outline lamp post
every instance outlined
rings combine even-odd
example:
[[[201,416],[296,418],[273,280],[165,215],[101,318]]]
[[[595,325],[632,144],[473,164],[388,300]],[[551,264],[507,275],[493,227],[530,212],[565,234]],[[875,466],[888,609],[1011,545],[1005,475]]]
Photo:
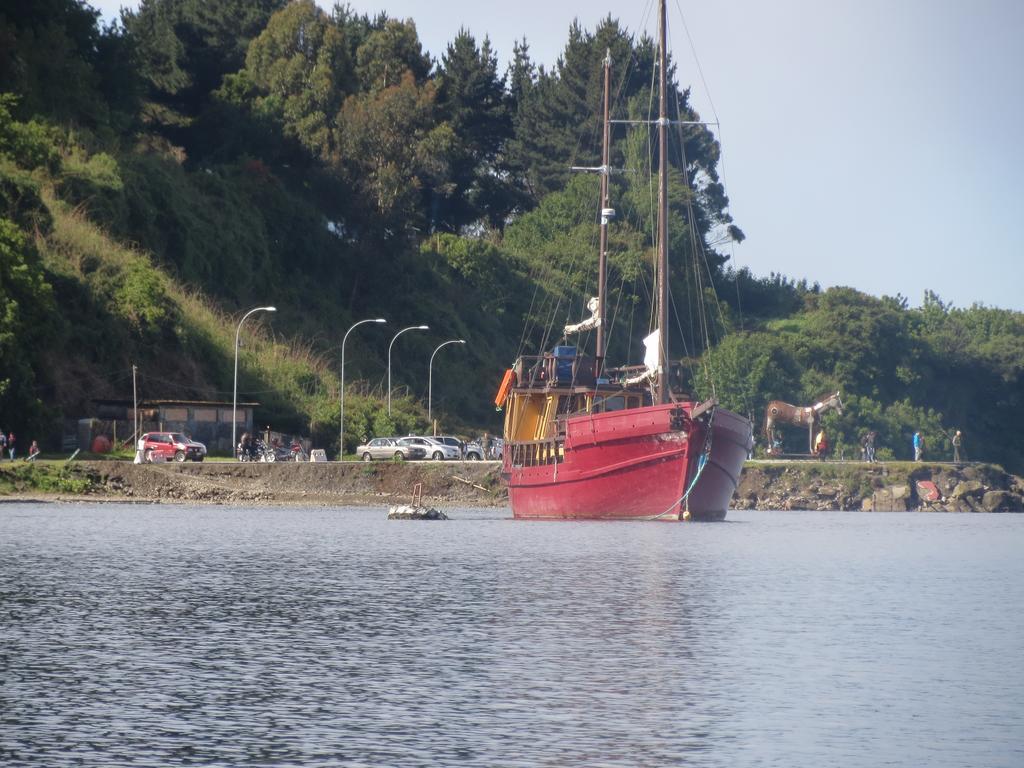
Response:
[[[343,443],[344,416],[345,378],[344,374],[345,358],[345,344],[350,333],[358,326],[367,323],[386,323],[386,319],[381,318],[362,320],[352,325],[345,333],[341,347],[340,402],[339,448],[339,461],[342,461],[344,452]]]
[[[431,356],[428,368],[428,421],[433,431],[432,410],[432,366],[434,357],[441,348],[450,344],[466,344],[465,340],[459,339],[455,339],[444,342],[437,347],[435,349]]]
[[[389,419],[391,415],[391,359],[392,347],[399,336],[409,330],[428,330],[430,326],[424,325],[405,328],[396,333],[389,346],[388,353],[388,393],[387,397],[388,413]]]
[[[237,326],[234,350],[235,355],[234,368],[233,404],[232,415],[232,433],[231,450],[233,454],[237,446],[236,438],[236,430],[237,420],[236,416],[237,406],[238,359],[239,339],[241,326],[248,317],[258,311],[276,312],[275,306],[268,306],[266,307],[257,307],[250,310],[242,317]]]

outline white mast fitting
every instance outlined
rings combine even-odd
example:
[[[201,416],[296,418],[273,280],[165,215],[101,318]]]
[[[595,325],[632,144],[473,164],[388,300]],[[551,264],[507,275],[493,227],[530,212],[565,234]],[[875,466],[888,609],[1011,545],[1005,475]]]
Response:
[[[584,320],[579,323],[566,325],[563,330],[563,334],[567,336],[599,327],[601,322],[600,301],[598,297],[591,297],[587,304],[587,308],[591,313],[591,317]]]

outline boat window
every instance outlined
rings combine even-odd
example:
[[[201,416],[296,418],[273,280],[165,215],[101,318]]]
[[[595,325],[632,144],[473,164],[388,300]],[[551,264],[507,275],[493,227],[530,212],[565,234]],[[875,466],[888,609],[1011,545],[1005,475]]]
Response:
[[[602,402],[603,410],[607,412],[623,410],[626,408],[626,400],[624,396],[617,396],[605,398]]]

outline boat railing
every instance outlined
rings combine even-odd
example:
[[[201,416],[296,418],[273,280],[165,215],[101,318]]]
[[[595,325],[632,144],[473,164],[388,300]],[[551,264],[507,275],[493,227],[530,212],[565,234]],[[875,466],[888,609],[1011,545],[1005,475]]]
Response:
[[[561,356],[553,354],[546,354],[535,356],[523,356],[518,359],[514,369],[518,388],[537,389],[546,389],[554,387],[593,387],[597,382],[597,360],[589,356]]]
[[[511,465],[518,468],[549,465],[561,462],[563,453],[561,444],[557,440],[550,439],[548,440],[526,441],[511,443],[506,443],[506,450],[511,452]]]

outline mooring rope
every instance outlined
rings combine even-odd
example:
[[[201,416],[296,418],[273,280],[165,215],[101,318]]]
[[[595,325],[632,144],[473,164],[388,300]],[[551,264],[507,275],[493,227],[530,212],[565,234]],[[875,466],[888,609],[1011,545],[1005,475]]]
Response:
[[[714,416],[716,408],[712,406],[707,423],[707,429],[701,455],[698,460],[698,465],[697,470],[690,484],[682,496],[672,504],[663,512],[651,519],[659,519],[669,514],[680,505],[686,502],[687,506],[686,511],[689,512],[688,503],[688,498],[698,481],[709,459],[712,444],[713,424]]]

